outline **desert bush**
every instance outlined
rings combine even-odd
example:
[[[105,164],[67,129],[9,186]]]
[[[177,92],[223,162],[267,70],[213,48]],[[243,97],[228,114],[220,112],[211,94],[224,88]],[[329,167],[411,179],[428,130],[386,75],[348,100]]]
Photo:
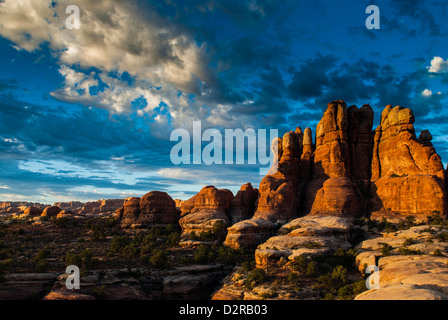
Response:
[[[265,282],[267,278],[266,273],[263,269],[256,268],[249,272],[249,273],[244,283],[246,287],[250,289],[257,285],[258,284]]]
[[[314,241],[309,241],[305,243],[304,242],[304,246],[309,249],[318,249],[322,247],[323,245],[321,243]]]
[[[85,272],[86,271],[90,269],[93,265],[94,264],[93,253],[90,249],[86,248],[88,249],[84,249],[81,253],[77,254],[73,252],[67,252],[65,258],[65,262],[67,266],[69,265],[73,265],[77,266]]]
[[[421,253],[421,251],[419,250],[415,250],[405,247],[403,247],[399,249],[400,253],[403,255],[420,255]]]
[[[48,263],[47,258],[49,254],[49,251],[45,249],[41,249],[34,257],[32,260],[32,261],[37,269],[37,270],[41,272],[46,271],[48,267]]]
[[[200,245],[196,250],[194,253],[193,258],[194,262],[201,264],[207,263],[214,260],[214,254],[210,247],[206,245]]]
[[[392,250],[392,246],[388,245],[390,244],[384,243],[382,245],[381,252],[383,256],[388,256],[392,253],[389,252]]]
[[[156,249],[152,252],[150,259],[149,260],[150,265],[155,268],[162,268],[166,266],[168,257],[168,253],[166,250]]]
[[[316,270],[315,263],[312,261],[310,261],[307,267],[305,275],[309,277],[312,277],[316,275]]]
[[[448,241],[448,232],[444,232],[446,231],[442,232],[438,234],[437,234],[435,238],[440,242],[444,242]]]
[[[246,261],[242,263],[242,271],[244,272],[248,272],[254,269],[255,267],[255,261]]]
[[[294,260],[290,265],[291,270],[301,272],[305,272],[305,271],[308,266],[308,261],[305,256],[301,255],[300,256],[295,258]]]
[[[170,247],[174,247],[178,246],[179,243],[181,238],[179,233],[175,231],[173,231],[167,236],[166,240],[166,244]]]
[[[119,252],[125,247],[129,244],[130,244],[131,240],[126,236],[116,236],[112,239],[110,247],[111,251],[115,253]]]
[[[403,246],[407,246],[412,245],[416,243],[414,239],[410,238],[407,238],[403,244]]]
[[[300,276],[299,274],[295,272],[290,272],[292,273],[289,273],[287,278],[287,282],[292,285],[298,285],[300,281]]]
[[[107,295],[105,291],[105,286],[101,286],[99,287],[95,287],[93,291],[93,296],[98,300],[105,300],[107,297]]]

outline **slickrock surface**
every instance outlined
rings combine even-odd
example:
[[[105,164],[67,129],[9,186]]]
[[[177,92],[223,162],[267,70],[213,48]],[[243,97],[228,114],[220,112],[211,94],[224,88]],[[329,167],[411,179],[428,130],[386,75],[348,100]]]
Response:
[[[356,264],[361,272],[365,271],[367,265],[375,265],[379,266],[380,288],[366,291],[356,297],[357,300],[448,300],[448,244],[443,236],[446,232],[445,227],[424,225],[412,227],[407,230],[401,230],[396,232],[388,233],[364,241],[356,247],[361,252],[356,258]],[[389,248],[386,253],[384,249],[385,245]]]
[[[259,246],[255,252],[255,260],[258,268],[264,268],[275,263],[283,256],[292,262],[301,255],[310,257],[336,251],[339,247],[346,251],[352,246],[348,241],[353,220],[349,218],[343,218],[331,216],[306,216],[294,220],[280,228],[279,235],[270,238],[265,242]]]

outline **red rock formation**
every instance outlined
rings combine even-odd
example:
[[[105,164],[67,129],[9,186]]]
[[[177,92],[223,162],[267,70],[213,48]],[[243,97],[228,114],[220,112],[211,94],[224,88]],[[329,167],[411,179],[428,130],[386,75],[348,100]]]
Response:
[[[198,195],[194,195],[193,197],[185,201],[181,204],[181,216],[184,216],[192,212],[193,209],[195,205],[196,196]]]
[[[24,214],[26,215],[33,216],[40,216],[42,214],[43,210],[41,208],[33,206],[32,206],[30,207],[29,207],[24,210]]]
[[[86,204],[78,201],[71,201],[69,202],[60,202],[54,203],[55,206],[59,206],[62,210],[69,210],[73,212],[81,210],[84,205]]]
[[[124,199],[109,199],[105,200],[99,200],[98,202],[100,203],[99,212],[102,213],[113,212],[122,207],[124,203]]]
[[[208,232],[213,231],[217,223],[227,227],[230,223],[227,213],[233,200],[233,195],[231,191],[226,189],[219,190],[212,186],[206,186],[197,195],[182,204],[182,212],[183,216],[180,220],[179,223],[183,231],[182,237],[186,239],[190,238],[191,233],[199,234],[202,232]],[[191,208],[192,199],[194,199],[194,206]]]
[[[404,215],[431,215],[435,213],[446,214],[447,208],[445,172],[440,157],[436,152],[430,141],[432,137],[429,131],[423,131],[418,140],[415,134],[414,123],[415,119],[411,110],[406,108],[387,106],[381,116],[381,123],[375,131],[375,144],[373,149],[372,168],[371,176],[373,197],[369,208],[373,216],[393,215],[397,214]]]
[[[152,225],[156,225],[165,226],[171,224],[177,224],[178,222],[179,216],[176,209],[174,200],[165,192],[153,191],[148,193],[141,198],[127,198],[124,203],[123,209],[118,211],[119,218],[121,217],[121,225],[124,227],[131,227],[135,228],[140,227],[146,227]]]
[[[200,191],[195,198],[195,202],[193,210],[190,212],[194,213],[200,211],[216,211],[225,213],[230,207],[230,205],[233,199],[233,195],[231,191],[226,189],[218,189],[212,186],[207,186]]]
[[[277,222],[286,222],[299,215],[301,211],[302,203],[301,201],[306,185],[311,174],[311,162],[313,149],[311,131],[308,127],[303,135],[301,128],[297,128],[295,132],[292,131],[287,133],[281,138],[274,140],[272,146],[272,151],[275,157],[273,165],[268,172],[268,175],[262,179],[259,189],[259,195],[256,204],[256,211],[253,217],[249,220],[244,220],[235,224],[229,228],[225,244],[233,248],[246,247],[253,247],[262,242],[272,235],[278,227]],[[302,163],[305,167],[301,170]]]
[[[56,206],[51,206],[44,209],[41,215],[43,217],[52,217],[56,216],[62,211],[60,207]]]
[[[361,214],[361,202],[364,202],[357,185],[354,181],[368,179],[369,167],[351,164],[355,161],[365,161],[370,162],[370,156],[368,150],[370,141],[369,135],[373,118],[373,113],[367,104],[360,109],[353,105],[348,112],[344,101],[335,101],[330,103],[317,127],[316,134],[316,148],[313,161],[313,176],[311,181],[307,186],[304,209],[305,213],[325,215],[350,216],[357,216]]]
[[[94,211],[94,209],[97,209],[97,212],[99,212],[99,207],[100,209],[101,203],[98,201],[94,201],[96,202],[89,202],[85,203],[85,204],[79,212],[81,214],[92,214]]]
[[[118,209],[119,219],[121,220],[121,224],[124,226],[130,226],[137,220],[140,215],[140,198],[136,197],[130,197],[125,199],[124,204],[122,209]]]

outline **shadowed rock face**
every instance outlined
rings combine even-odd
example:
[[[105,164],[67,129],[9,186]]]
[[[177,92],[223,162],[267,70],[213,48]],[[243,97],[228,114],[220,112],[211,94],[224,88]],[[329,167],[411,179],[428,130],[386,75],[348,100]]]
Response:
[[[267,176],[261,181],[259,189],[260,194],[256,206],[256,211],[253,219],[264,219],[274,221],[287,221],[299,215],[301,211],[301,194],[303,190],[303,186],[310,174],[310,163],[312,146],[310,142],[311,131],[308,127],[303,135],[301,128],[297,128],[295,132],[291,131],[285,134],[283,138],[279,138],[273,141],[272,150],[275,157],[273,166],[269,171]],[[304,141],[308,142],[304,149]],[[306,154],[302,157],[304,150],[306,150]],[[302,171],[302,161],[305,165]]]
[[[254,214],[255,210],[255,204],[257,200],[259,193],[258,189],[254,188],[250,183],[246,183],[248,184],[243,185],[236,195],[231,203],[229,210],[229,216],[232,224],[236,223],[236,222],[251,218]]]
[[[161,225],[178,224],[179,217],[174,200],[165,192],[153,191],[148,193],[141,198],[132,197],[125,200],[123,208],[118,212],[118,216],[121,217],[121,223],[123,227],[143,227],[153,225]]]

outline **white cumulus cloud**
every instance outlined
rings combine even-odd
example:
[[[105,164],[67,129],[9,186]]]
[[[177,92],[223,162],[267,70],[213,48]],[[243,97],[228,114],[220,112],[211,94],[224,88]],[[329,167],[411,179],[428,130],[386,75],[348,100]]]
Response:
[[[431,64],[428,68],[427,66],[429,72],[432,73],[447,73],[448,71],[448,60],[445,61],[442,57],[436,56],[431,60]]]
[[[431,97],[433,93],[432,94],[432,90],[426,89],[422,92],[422,96],[427,97]]]

